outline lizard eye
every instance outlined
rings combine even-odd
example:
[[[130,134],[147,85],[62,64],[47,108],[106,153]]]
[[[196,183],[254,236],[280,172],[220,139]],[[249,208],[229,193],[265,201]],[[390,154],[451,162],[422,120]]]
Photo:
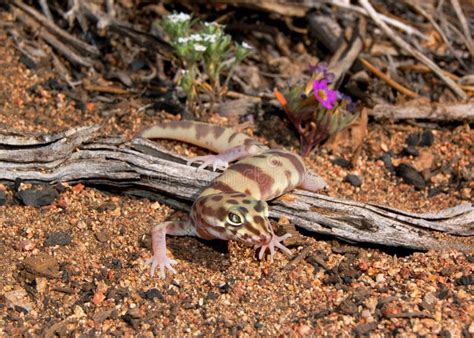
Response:
[[[231,212],[229,212],[227,217],[227,221],[232,225],[237,226],[241,225],[243,222],[241,216],[238,215],[238,214]]]

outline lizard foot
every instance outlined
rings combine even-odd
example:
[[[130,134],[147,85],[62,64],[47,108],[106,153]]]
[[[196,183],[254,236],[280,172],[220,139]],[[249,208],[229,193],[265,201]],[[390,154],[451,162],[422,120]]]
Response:
[[[191,165],[193,163],[201,163],[201,165],[197,168],[202,169],[203,169],[209,166],[212,166],[214,172],[217,169],[224,171],[228,167],[229,163],[226,161],[219,158],[219,155],[207,155],[205,156],[198,156],[191,159],[187,162],[187,165]]]
[[[270,251],[270,261],[273,261],[273,256],[275,252],[275,248],[278,248],[282,251],[288,255],[292,254],[290,250],[284,246],[281,242],[285,240],[290,237],[292,235],[287,233],[282,236],[278,236],[274,234],[273,235],[269,243],[265,245],[260,246],[256,246],[257,248],[260,247],[260,250],[258,256],[258,257],[261,261],[267,249]]]
[[[159,276],[164,279],[165,278],[166,270],[167,268],[171,273],[175,274],[177,272],[176,271],[173,267],[174,264],[177,264],[177,261],[174,260],[165,255],[154,255],[154,256],[146,261],[146,265],[150,265],[150,272],[152,277],[154,276],[156,268],[159,267],[160,271]]]

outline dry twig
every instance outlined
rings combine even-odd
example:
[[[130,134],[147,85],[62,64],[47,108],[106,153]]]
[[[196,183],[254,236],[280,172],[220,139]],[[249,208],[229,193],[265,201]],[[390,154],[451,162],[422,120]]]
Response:
[[[417,59],[421,62],[425,64],[450,88],[463,100],[467,99],[467,94],[452,80],[444,75],[443,70],[431,60],[404,40],[384,22],[381,19],[368,0],[359,0],[360,4],[365,8],[370,16],[374,21],[395,44],[406,51]]]
[[[377,13],[380,18],[383,22],[396,28],[410,35],[415,35],[420,37],[426,40],[428,38],[424,34],[415,28],[408,25],[402,22],[386,16],[382,14]],[[367,10],[358,6],[352,5],[345,1],[337,0],[326,0],[326,2],[338,7],[354,11],[358,13],[366,16],[370,16]]]
[[[13,4],[18,8],[27,13],[32,17],[40,24],[46,28],[47,28],[50,33],[55,35],[60,39],[66,42],[78,50],[82,52],[96,57],[100,56],[100,53],[96,47],[88,44],[65,31],[55,25],[53,21],[49,20],[44,16],[33,8],[25,4],[19,0],[14,0]]]
[[[453,7],[461,25],[465,38],[466,45],[472,57],[474,57],[474,45],[469,28],[469,26],[465,17],[463,13],[462,9],[458,0],[451,0],[451,4]]]
[[[38,32],[38,35],[54,48],[72,63],[78,65],[87,67],[91,67],[94,61],[87,57],[80,55],[74,50],[57,39],[54,35],[43,29],[41,27],[34,19],[27,14],[24,13],[22,9],[18,8],[13,8],[12,10],[16,17],[21,21],[28,26],[34,31]]]
[[[393,88],[397,90],[403,94],[409,97],[414,98],[418,97],[418,94],[407,88],[395,81],[388,75],[384,73],[374,66],[367,60],[361,57],[359,59],[363,65],[378,77],[384,81]]]

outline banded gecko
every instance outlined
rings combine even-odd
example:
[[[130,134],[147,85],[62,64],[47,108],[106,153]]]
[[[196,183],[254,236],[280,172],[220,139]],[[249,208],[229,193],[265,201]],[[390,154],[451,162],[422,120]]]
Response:
[[[219,154],[194,157],[187,163],[201,162],[200,169],[210,166],[225,171],[204,189],[192,205],[189,220],[164,222],[152,228],[152,241],[153,257],[146,262],[151,266],[151,276],[159,266],[160,276],[164,279],[166,270],[176,273],[173,267],[176,261],[167,257],[165,235],[183,236],[194,236],[206,239],[237,240],[260,249],[259,260],[268,249],[272,258],[276,247],[288,254],[292,254],[290,250],[280,243],[292,235],[276,236],[268,218],[268,205],[266,201],[271,200],[297,187],[312,191],[322,189],[326,184],[321,177],[307,174],[303,161],[299,156],[284,150],[272,150],[243,133],[236,132],[232,129],[200,122],[182,121],[174,121],[150,127],[142,131],[139,136],[150,139],[170,139],[183,141],[215,152]],[[229,167],[229,162],[239,161]]]

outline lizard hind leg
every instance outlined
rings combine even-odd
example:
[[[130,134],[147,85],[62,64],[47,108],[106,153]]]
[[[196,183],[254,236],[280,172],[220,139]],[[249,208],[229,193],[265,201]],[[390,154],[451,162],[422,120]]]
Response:
[[[229,163],[246,157],[260,152],[263,150],[258,146],[251,146],[243,145],[230,148],[224,151],[217,155],[198,156],[191,159],[187,162],[187,165],[191,165],[193,163],[201,163],[198,169],[203,169],[209,166],[212,166],[214,172],[217,169],[221,170],[225,170],[229,165]]]
[[[328,186],[326,182],[322,177],[318,175],[307,171],[305,174],[303,181],[298,187],[301,189],[313,192],[316,192],[327,188]]]

